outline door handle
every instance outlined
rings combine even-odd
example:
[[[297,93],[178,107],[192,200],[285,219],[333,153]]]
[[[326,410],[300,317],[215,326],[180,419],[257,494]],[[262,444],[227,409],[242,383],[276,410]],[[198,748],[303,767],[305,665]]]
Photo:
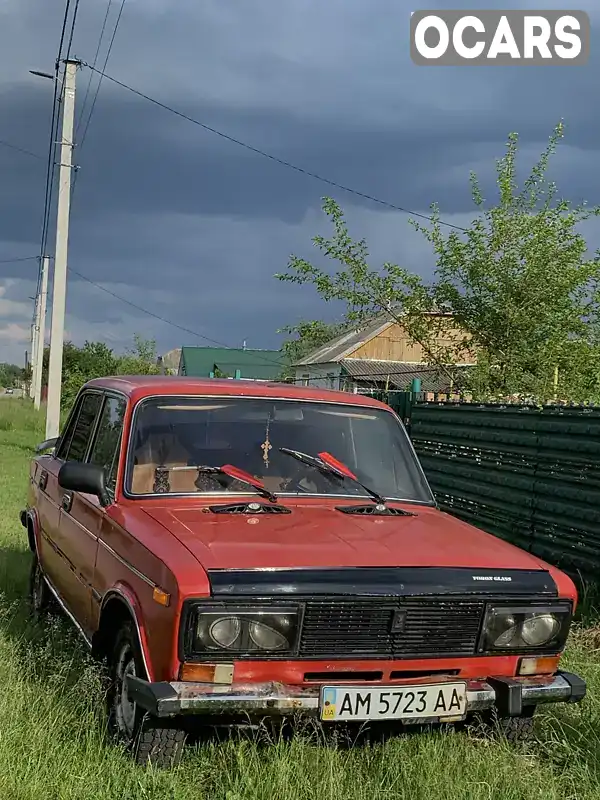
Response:
[[[40,476],[39,483],[39,487],[42,492],[46,489],[48,478],[48,473],[44,471],[43,471]]]
[[[73,496],[72,492],[65,492],[62,498],[61,505],[65,512],[70,512],[73,502]]]

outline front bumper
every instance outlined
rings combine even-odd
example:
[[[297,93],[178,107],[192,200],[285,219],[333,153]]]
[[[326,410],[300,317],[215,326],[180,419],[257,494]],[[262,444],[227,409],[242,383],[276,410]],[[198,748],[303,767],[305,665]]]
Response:
[[[254,717],[299,715],[319,717],[320,685],[300,686],[286,685],[274,682],[222,685],[187,682],[148,682],[136,677],[127,676],[129,696],[144,710],[158,718],[167,718],[182,715],[212,716],[217,715],[241,715]],[[559,671],[555,676],[518,678],[492,677],[482,680],[467,680],[467,714],[494,709],[502,716],[520,716],[524,707],[560,702],[579,702],[586,694],[586,685],[583,679],[572,673]]]

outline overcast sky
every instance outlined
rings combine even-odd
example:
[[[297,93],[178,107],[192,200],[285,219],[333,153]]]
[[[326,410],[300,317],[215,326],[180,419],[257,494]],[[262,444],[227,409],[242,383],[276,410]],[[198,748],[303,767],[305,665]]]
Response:
[[[592,57],[585,67],[415,67],[409,59],[409,11],[424,8],[565,8],[565,2],[396,2],[389,0],[177,0],[127,0],[107,68],[110,75],[210,126],[312,172],[403,207],[422,212],[437,200],[447,221],[465,224],[474,213],[467,185],[470,169],[477,169],[491,197],[494,159],[501,156],[508,132],[520,133],[525,162],[539,154],[558,119],[565,118],[568,132],[552,170],[563,196],[600,203],[600,112],[597,105],[600,52],[592,29]],[[428,275],[433,259],[428,245],[410,227],[406,216],[332,188],[250,152],[165,111],[104,80],[83,147],[74,151],[79,170],[72,208],[66,336],[76,342],[103,340],[120,352],[129,345],[135,332],[156,339],[160,353],[183,344],[211,344],[201,335],[229,346],[279,347],[277,328],[308,318],[330,318],[335,314],[312,291],[277,282],[272,275],[284,269],[290,254],[313,256],[312,236],[328,231],[320,208],[323,195],[333,195],[343,205],[355,237],[366,237],[375,263],[392,260]],[[2,0],[0,7],[0,139],[46,157],[52,97],[52,83],[29,75],[29,68],[53,71],[65,0]],[[0,261],[39,254],[46,162],[0,145]],[[28,345],[37,271],[35,260],[0,264],[0,361],[22,362]],[[81,0],[72,53],[84,61],[93,62],[108,0]],[[76,271],[117,295],[199,334],[194,336],[138,311],[82,279]],[[121,0],[113,0],[98,66],[102,66]],[[77,121],[86,94],[90,71],[78,71]],[[600,20],[600,6],[593,0],[581,0],[576,7],[589,11],[593,25]],[[80,142],[98,78],[94,78],[78,137]],[[591,248],[600,247],[600,230],[591,225],[587,233]]]

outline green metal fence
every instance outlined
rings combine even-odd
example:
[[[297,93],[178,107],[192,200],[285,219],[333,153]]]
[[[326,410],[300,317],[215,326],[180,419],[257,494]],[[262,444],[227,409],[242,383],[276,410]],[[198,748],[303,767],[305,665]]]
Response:
[[[572,572],[580,572],[586,579],[600,579],[600,409],[557,407],[538,409],[528,407],[453,403],[415,403],[412,408],[410,431],[412,440],[437,499],[443,509]]]
[[[400,417],[409,431],[411,422],[412,412],[412,408],[415,401],[420,395],[410,392],[393,391],[391,392],[382,392],[377,398],[389,405]]]

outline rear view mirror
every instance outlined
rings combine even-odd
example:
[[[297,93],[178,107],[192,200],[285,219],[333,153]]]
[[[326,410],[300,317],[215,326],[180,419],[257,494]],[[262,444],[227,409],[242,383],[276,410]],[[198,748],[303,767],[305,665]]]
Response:
[[[66,461],[60,469],[58,475],[58,482],[61,488],[72,491],[97,496],[103,507],[108,506],[111,501],[106,488],[105,473],[103,468],[97,465],[93,464],[74,461]]]
[[[56,438],[51,438],[46,440],[39,444],[35,448],[36,452],[41,453],[47,450],[51,449],[55,449],[59,441],[59,437],[54,437]]]

